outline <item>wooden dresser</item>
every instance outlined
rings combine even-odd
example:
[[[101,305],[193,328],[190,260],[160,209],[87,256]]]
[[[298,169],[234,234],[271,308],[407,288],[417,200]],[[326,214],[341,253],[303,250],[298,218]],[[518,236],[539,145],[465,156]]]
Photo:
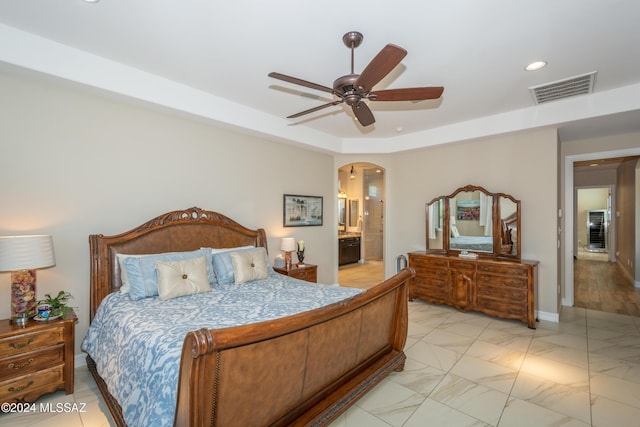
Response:
[[[409,286],[409,298],[412,300],[416,298],[433,303],[450,305],[464,311],[478,311],[495,317],[520,320],[527,324],[529,328],[535,329],[535,294],[537,287],[537,261],[515,260],[502,260],[491,258],[468,259],[450,255],[428,254],[424,252],[409,253],[409,266],[415,269],[416,273]]]
[[[288,269],[284,268],[274,268],[275,271],[281,274],[289,276],[298,279],[316,283],[317,281],[317,265],[310,264],[306,263],[304,267],[298,267],[295,265]]]
[[[74,385],[74,343],[76,316],[71,309],[63,319],[41,322],[31,320],[23,327],[11,323],[8,319],[0,321],[0,402],[33,402],[44,394],[60,390],[65,390],[67,394],[73,393]]]

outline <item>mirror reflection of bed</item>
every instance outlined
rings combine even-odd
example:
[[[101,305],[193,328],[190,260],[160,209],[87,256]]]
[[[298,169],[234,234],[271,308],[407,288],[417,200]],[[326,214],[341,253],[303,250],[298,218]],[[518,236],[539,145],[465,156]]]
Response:
[[[520,254],[518,242],[519,229],[519,202],[509,195],[501,193],[490,193],[481,187],[473,186],[467,186],[459,189],[449,196],[441,196],[428,203],[426,207],[427,229],[427,249],[433,253],[447,253],[451,251],[470,252],[496,256],[503,256],[519,258]]]
[[[461,191],[449,200],[451,213],[450,218],[450,249],[465,251],[480,252],[493,252],[493,218],[492,214],[493,206],[493,197],[477,190],[473,191]]]

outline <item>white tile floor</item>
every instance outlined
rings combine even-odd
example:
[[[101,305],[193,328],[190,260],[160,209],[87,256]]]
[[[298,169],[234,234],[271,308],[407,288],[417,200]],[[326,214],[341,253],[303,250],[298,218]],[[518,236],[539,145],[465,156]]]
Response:
[[[418,302],[409,302],[409,337],[406,345],[407,363],[403,372],[392,374],[333,423],[331,427],[446,426],[602,426],[640,426],[640,318],[569,307],[563,309],[560,323],[539,322],[537,330],[530,330],[521,322],[500,320],[476,313],[462,313],[450,308]],[[76,372],[75,394],[66,396],[62,391],[43,398],[37,402],[65,402],[86,404],[86,413],[48,413],[0,415],[0,425],[23,426],[69,427],[82,426],[89,427],[112,426],[113,422],[86,367],[77,367]]]
[[[409,337],[405,352],[408,358],[404,372],[391,375],[334,423],[331,427],[362,426],[380,427],[395,426],[413,427],[438,426],[640,426],[640,318],[564,306],[560,324],[541,321],[535,331],[518,322],[493,319],[478,313],[461,313],[451,308],[410,301]]]

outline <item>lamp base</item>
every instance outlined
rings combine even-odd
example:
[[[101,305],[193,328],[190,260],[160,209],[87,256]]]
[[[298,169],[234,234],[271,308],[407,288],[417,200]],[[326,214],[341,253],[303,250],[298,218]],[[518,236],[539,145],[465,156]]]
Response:
[[[11,323],[20,326],[25,326],[27,322],[29,319],[29,317],[12,317],[11,319]]]
[[[292,265],[292,252],[290,251],[286,251],[284,252],[285,258],[285,267],[287,270],[291,269]]]
[[[13,271],[11,275],[12,284],[11,287],[11,318],[13,323],[24,325],[28,319],[35,315],[35,309],[37,301],[36,296],[36,269],[32,270],[25,270]]]

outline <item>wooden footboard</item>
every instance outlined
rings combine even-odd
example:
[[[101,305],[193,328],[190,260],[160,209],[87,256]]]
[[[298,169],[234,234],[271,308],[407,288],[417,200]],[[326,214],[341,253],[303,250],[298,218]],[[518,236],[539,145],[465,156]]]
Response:
[[[393,370],[403,370],[405,358],[403,351],[407,334],[407,315],[408,281],[416,274],[411,268],[405,270],[353,299],[317,310],[258,324],[215,330],[203,329],[189,333],[185,339],[182,353],[175,422],[175,426],[278,425],[325,425],[338,416]]]

